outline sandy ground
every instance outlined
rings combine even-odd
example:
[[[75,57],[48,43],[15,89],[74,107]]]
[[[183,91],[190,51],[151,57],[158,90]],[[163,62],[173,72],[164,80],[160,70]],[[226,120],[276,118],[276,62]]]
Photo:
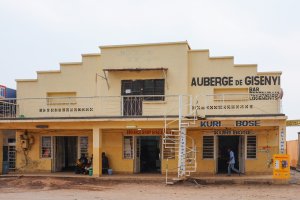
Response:
[[[92,199],[105,200],[132,200],[136,199],[141,200],[147,199],[156,200],[175,199],[204,200],[236,200],[234,199],[243,200],[261,199],[268,200],[285,200],[300,199],[300,184],[295,182],[288,185],[197,185],[187,182],[171,186],[168,186],[163,183],[156,182],[138,183],[119,183],[115,181],[98,181],[87,179],[81,179],[79,180],[67,178],[44,177],[12,177],[8,178],[2,177],[0,180],[0,199],[12,200],[16,199],[25,200],[31,200],[35,199],[44,200],[52,199],[59,200],[88,200]],[[300,177],[299,173],[294,173],[293,177],[294,181]]]

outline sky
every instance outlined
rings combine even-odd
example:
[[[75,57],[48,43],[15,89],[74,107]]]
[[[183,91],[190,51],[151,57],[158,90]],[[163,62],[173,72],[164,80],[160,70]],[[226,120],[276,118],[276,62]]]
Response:
[[[258,64],[258,71],[282,71],[282,87],[284,92],[283,103],[283,112],[291,119],[300,119],[300,107],[299,103],[300,95],[300,69],[299,65],[300,53],[300,0],[253,0],[249,1],[235,0],[153,0],[149,1],[133,0],[6,0],[0,0],[0,84],[16,89],[15,79],[27,79],[36,78],[36,71],[43,70],[58,70],[60,62],[76,62],[81,60],[81,53],[99,53],[99,45],[127,44],[161,42],[188,41],[192,49],[210,49],[210,56],[234,56],[236,64]],[[297,132],[300,132],[300,127],[287,127],[287,140],[297,139]]]

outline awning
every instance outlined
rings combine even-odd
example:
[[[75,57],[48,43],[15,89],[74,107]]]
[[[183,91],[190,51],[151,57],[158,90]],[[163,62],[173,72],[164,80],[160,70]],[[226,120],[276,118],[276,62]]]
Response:
[[[99,76],[105,80],[106,80],[107,86],[109,90],[109,85],[107,76],[106,72],[135,72],[152,71],[162,71],[164,77],[166,82],[166,86],[168,89],[167,78],[167,74],[168,68],[164,68],[160,67],[162,68],[109,68],[103,69],[104,76],[100,75],[101,74],[96,74],[96,79],[97,81],[97,76]]]

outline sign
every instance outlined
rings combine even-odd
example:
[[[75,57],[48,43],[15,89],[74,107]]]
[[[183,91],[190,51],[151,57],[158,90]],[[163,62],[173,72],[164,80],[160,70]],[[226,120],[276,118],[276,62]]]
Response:
[[[279,143],[279,151],[282,155],[284,153],[285,145],[285,134],[283,130],[283,128],[280,132]]]
[[[131,130],[127,130],[126,135],[162,135],[163,133],[163,129],[129,129]],[[170,132],[168,129],[167,132]]]
[[[214,135],[248,135],[255,134],[255,133],[249,130],[231,130],[225,129],[227,130],[216,130],[214,131]]]
[[[285,154],[276,154],[274,155],[273,156],[273,178],[276,179],[286,179],[290,178],[290,164],[289,155]]]
[[[300,120],[287,120],[286,122],[286,126],[300,126]]]
[[[249,86],[276,85],[280,85],[280,76],[247,76],[241,79],[234,79],[234,77],[230,76],[225,76],[223,77],[192,77],[191,84],[191,86],[240,86],[244,85]]]
[[[230,124],[226,123],[224,126],[222,123],[222,121],[206,120],[201,120],[200,123],[200,127],[205,127],[203,128],[212,127],[229,127],[227,126],[236,127],[257,127],[261,125],[261,121],[259,120],[238,120],[234,121]]]

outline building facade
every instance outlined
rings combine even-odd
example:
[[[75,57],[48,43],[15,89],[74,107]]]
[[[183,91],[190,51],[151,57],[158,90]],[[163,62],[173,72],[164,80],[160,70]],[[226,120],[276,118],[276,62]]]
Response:
[[[8,130],[1,130],[0,137],[0,149],[1,147],[0,156],[0,173],[6,173],[10,170],[15,170],[16,147],[15,132],[14,130]],[[16,112],[16,108],[15,106],[16,102],[15,97],[16,99],[16,90],[7,87],[2,85],[0,85],[0,118],[6,118],[15,117]]]
[[[100,54],[82,54],[82,62],[61,63],[58,71],[37,71],[37,79],[27,79],[17,80],[17,111],[14,117],[3,117],[0,121],[0,130],[12,129],[16,131],[16,169],[21,172],[55,172],[73,169],[77,158],[83,153],[93,158],[94,177],[101,175],[101,153],[105,152],[108,158],[110,167],[115,173],[141,173],[145,172],[160,173],[169,172],[184,176],[189,173],[210,175],[210,174],[226,173],[228,156],[227,148],[231,148],[235,154],[237,167],[246,174],[272,174],[272,154],[285,153],[285,125],[286,117],[281,111],[281,72],[257,72],[257,66],[253,64],[236,65],[233,57],[209,57],[209,50],[192,50],[187,42],[102,46]]]

